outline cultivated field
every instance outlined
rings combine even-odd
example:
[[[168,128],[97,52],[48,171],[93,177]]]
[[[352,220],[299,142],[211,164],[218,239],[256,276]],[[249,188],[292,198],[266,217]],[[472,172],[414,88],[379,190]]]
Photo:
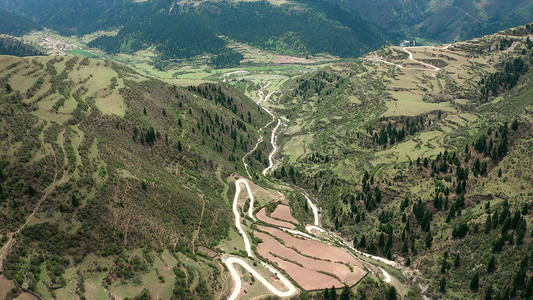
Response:
[[[297,227],[295,225],[288,222],[275,219],[270,217],[266,215],[266,209],[262,208],[257,214],[256,216],[259,220],[272,225],[277,226],[283,227],[291,229],[293,229]]]
[[[274,263],[283,270],[305,290],[318,290],[334,286],[341,289],[344,285],[352,286],[364,277],[366,273],[361,262],[345,250],[317,239],[313,239],[300,235],[288,233],[280,229],[268,226],[257,226],[254,236],[260,240],[257,246],[257,251],[260,256]],[[270,216],[276,218],[297,223],[296,219],[290,214],[290,207],[283,205],[278,205]],[[277,227],[294,228],[291,223],[283,222],[265,216],[266,209],[262,208],[256,216],[260,220]]]
[[[282,220],[288,222],[294,223],[298,223],[298,222],[291,214],[291,210],[289,206],[285,205],[277,205],[275,209],[270,215],[272,218]]]

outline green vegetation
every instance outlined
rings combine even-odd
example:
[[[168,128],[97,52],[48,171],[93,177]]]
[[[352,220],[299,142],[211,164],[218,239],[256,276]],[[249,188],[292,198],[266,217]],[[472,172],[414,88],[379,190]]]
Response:
[[[390,0],[369,2],[362,0],[346,2],[335,0],[330,1],[356,10],[382,28],[400,33],[404,33],[407,37],[421,37],[425,39],[447,42],[469,39],[530,22],[533,15],[533,8],[527,0],[517,0],[510,6],[508,2],[499,0],[473,1],[460,1],[438,2],[427,0],[399,1]],[[420,40],[416,38],[417,45],[421,45]]]
[[[5,7],[31,17],[64,35],[85,35],[101,30],[108,30],[121,27],[115,35],[100,35],[87,44],[91,47],[97,47],[111,54],[125,53],[132,54],[141,50],[153,50],[157,56],[152,63],[157,69],[164,69],[170,62],[182,59],[198,58],[207,54],[213,57],[207,62],[215,68],[238,66],[245,55],[228,46],[228,39],[281,54],[300,55],[311,55],[326,53],[342,57],[357,57],[370,50],[377,49],[386,43],[387,36],[355,12],[324,2],[311,8],[304,4],[293,3],[279,6],[266,2],[201,2],[196,5],[176,5],[169,0],[150,1],[139,3],[132,1],[102,1],[97,3],[88,1],[83,3],[83,13],[75,13],[81,4],[62,0],[53,7],[44,6],[38,1],[29,0],[4,3]],[[58,12],[56,7],[63,7]]]
[[[85,50],[79,49],[73,49],[75,50],[67,51],[72,54],[81,56],[89,58],[97,58],[97,56]]]
[[[174,287],[174,275],[166,274],[162,265],[173,266],[171,260],[152,257],[165,250],[195,256],[199,245],[214,247],[227,236],[231,219],[228,195],[223,195],[224,183],[211,180],[215,169],[224,178],[235,172],[244,173],[243,165],[238,161],[257,139],[257,129],[270,120],[269,116],[257,109],[257,105],[231,88],[215,84],[186,88],[181,88],[141,76],[129,69],[111,62],[73,56],[22,58],[0,56],[2,111],[2,154],[0,158],[0,232],[3,244],[12,243],[2,265],[7,277],[47,298],[64,293],[100,293],[105,286],[118,291],[136,291],[128,297],[146,296],[145,288],[153,298]],[[187,292],[195,290],[199,298],[219,293],[219,299],[226,293],[218,262],[198,258],[198,265],[190,269],[207,268],[217,272],[209,282],[202,280],[186,284]],[[94,255],[103,260],[96,271],[83,271],[83,262]],[[4,240],[10,234],[15,234],[15,240]]]
[[[21,36],[33,30],[41,30],[42,26],[39,25],[26,18],[9,12],[4,10],[0,10],[0,33],[15,36]]]
[[[325,56],[314,61],[282,57],[279,61],[294,59],[302,64],[269,66],[275,53],[304,56],[327,52],[342,57],[354,57],[384,44],[386,37],[356,13],[325,2],[308,1],[275,6],[269,2],[203,3],[169,6],[170,1],[122,2],[104,0],[96,6],[88,2],[67,3],[69,8],[86,7],[74,20],[66,8],[50,18],[52,9],[30,0],[14,3],[35,19],[64,33],[92,33],[91,45],[105,50],[118,59],[130,60],[132,66],[168,79],[223,80],[229,84],[209,82],[180,86],[138,74],[131,69],[108,60],[93,59],[97,54],[78,49],[62,56],[0,57],[0,237],[0,257],[4,274],[15,286],[12,297],[27,289],[47,299],[68,297],[75,293],[81,298],[104,298],[111,294],[134,299],[166,298],[221,299],[228,295],[232,285],[217,254],[221,252],[245,256],[240,235],[232,228],[231,203],[234,177],[247,174],[241,160],[263,134],[263,141],[246,159],[257,194],[257,205],[272,211],[279,201],[290,205],[293,214],[304,226],[313,220],[306,200],[299,191],[306,191],[320,208],[322,226],[350,238],[350,243],[366,252],[400,262],[420,282],[426,296],[433,298],[530,298],[533,294],[533,236],[530,232],[533,152],[533,86],[531,25],[509,30],[511,37],[493,35],[443,48],[425,47],[410,49],[415,59],[443,68],[439,71],[408,59],[408,54],[398,47],[383,48],[355,61],[321,65]],[[394,282],[389,286],[370,274],[354,287],[301,294],[300,299],[415,299],[421,295],[415,282],[393,269]],[[259,89],[273,97],[263,104],[284,118],[278,142],[283,159],[274,167],[272,178],[260,176],[272,147],[267,141],[275,122],[260,131],[273,118],[254,102]],[[9,37],[3,48],[23,56],[42,53]],[[243,270],[250,297],[261,296],[262,288]],[[118,24],[125,25],[114,32],[94,34],[95,30],[113,28]],[[170,64],[187,66],[169,75]],[[378,267],[365,264],[371,274],[379,274]],[[485,29],[476,27],[464,30],[469,33]],[[246,68],[229,69],[246,61]],[[243,215],[245,227],[251,221]]]
[[[414,58],[431,63],[441,60],[442,72],[402,69],[376,61],[359,61],[323,69],[291,80],[286,86],[277,111],[292,121],[283,137],[281,153],[287,157],[274,173],[275,177],[310,191],[322,209],[323,225],[352,238],[354,245],[364,251],[401,262],[405,266],[419,271],[423,283],[428,285],[427,297],[476,298],[482,295],[503,299],[529,296],[532,244],[529,226],[532,221],[529,199],[533,191],[528,183],[532,175],[529,166],[531,151],[527,149],[533,134],[530,113],[532,105],[531,42],[525,37],[511,40],[502,36],[488,36],[483,38],[454,45],[447,49],[430,48],[411,48]],[[394,47],[369,54],[367,58],[381,57],[388,61],[410,67],[419,67]],[[514,30],[518,33],[529,34],[525,26]]]
[[[0,36],[0,55],[26,56],[40,56],[45,55],[45,52],[36,46],[26,43],[16,38],[8,36]]]
[[[116,36],[102,36],[91,42],[88,46],[99,47],[111,53],[125,52],[130,53],[146,48],[146,44],[155,45],[163,60],[179,58],[189,58],[206,52],[218,55],[210,62],[217,68],[227,66],[238,65],[242,57],[232,50],[226,50],[226,44],[218,35],[223,35],[244,43],[264,49],[274,50],[278,53],[299,55],[306,54],[328,53],[344,57],[360,56],[364,50],[375,49],[384,43],[379,32],[363,21],[353,24],[358,17],[345,13],[351,17],[350,29],[345,29],[343,22],[337,23],[322,19],[311,11],[301,11],[288,7],[279,7],[263,2],[241,2],[234,4],[203,3],[191,11],[177,8],[170,14],[155,12],[160,9],[155,6],[153,15],[146,19],[146,10],[142,14],[140,22],[134,22],[120,30]]]

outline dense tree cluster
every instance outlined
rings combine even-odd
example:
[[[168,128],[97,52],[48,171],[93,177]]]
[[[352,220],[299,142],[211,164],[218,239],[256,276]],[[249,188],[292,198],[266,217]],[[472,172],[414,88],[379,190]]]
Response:
[[[210,64],[215,68],[228,68],[235,67],[240,65],[240,61],[245,57],[240,53],[230,49],[218,54],[211,59]]]
[[[140,130],[135,126],[134,125],[133,132],[133,140],[135,141],[139,140],[142,145],[146,144],[151,146],[155,145],[154,144],[161,136],[158,130],[154,129],[154,127],[152,126],[145,130]]]
[[[197,6],[174,6],[170,12],[160,10],[160,3],[144,3],[144,10],[134,7],[126,10],[130,15],[128,20],[116,19],[124,22],[114,24],[123,26],[115,36],[102,36],[88,43],[92,47],[98,47],[110,53],[131,53],[155,45],[160,60],[187,58],[207,53],[214,55],[208,62],[216,68],[235,66],[243,59],[242,55],[227,47],[227,42],[219,36],[223,36],[264,49],[272,50],[280,53],[297,55],[329,53],[343,57],[356,57],[369,50],[377,48],[386,42],[380,31],[355,13],[331,4],[317,2],[314,10],[301,10],[285,6],[277,6],[264,2],[217,3],[213,2],[202,3]],[[106,11],[101,17],[103,24],[114,23]],[[119,4],[111,5],[112,9],[118,10]],[[321,11],[325,11],[329,19],[325,18]],[[157,64],[162,67],[162,63]]]
[[[21,36],[33,30],[41,30],[43,26],[36,24],[29,19],[9,12],[4,10],[0,10],[0,33],[15,36]]]
[[[369,212],[376,208],[379,203],[381,202],[382,198],[381,192],[377,183],[374,186],[374,177],[369,175],[369,173],[365,170],[362,180],[362,193],[358,193],[357,200],[363,200],[365,207]]]
[[[226,108],[230,109],[234,114],[238,114],[238,108],[232,96],[225,94],[220,85],[212,84],[208,83],[196,86],[189,86],[188,89],[189,91],[194,92],[210,100],[214,100],[216,104],[219,104]]]
[[[310,78],[301,78],[297,79],[296,87],[292,91],[290,96],[295,97],[301,96],[303,99],[307,99],[311,97],[316,94],[318,96],[331,94],[335,88],[339,88],[344,81],[342,77],[331,72],[320,70]]]
[[[393,118],[387,117],[382,117],[375,127],[367,127],[366,132],[372,136],[372,141],[376,144],[386,146],[401,142],[407,137],[425,129],[433,123],[436,119],[440,119],[442,116],[442,112],[438,111],[435,115],[431,114],[427,115],[421,115],[414,117],[397,117]]]
[[[519,124],[518,120],[514,120],[510,126],[506,123],[502,124],[495,130],[489,128],[486,133],[480,135],[471,147],[467,145],[463,153],[457,152],[448,152],[446,149],[443,153],[439,153],[434,159],[422,158],[417,158],[416,165],[419,170],[426,169],[430,169],[430,176],[442,176],[446,182],[451,182],[455,192],[458,196],[466,191],[469,175],[478,176],[486,176],[489,168],[494,166],[506,156],[509,146],[509,134],[518,130]],[[435,201],[435,208],[441,208],[442,201]],[[446,196],[451,190],[445,189]],[[455,178],[452,177],[455,172]],[[475,152],[470,151],[475,149]]]
[[[35,46],[28,44],[11,37],[5,36],[0,36],[0,54],[2,55],[25,56],[38,56],[45,55],[45,52],[39,49]]]
[[[494,97],[498,95],[502,92],[510,89],[514,87],[518,82],[521,76],[527,72],[528,66],[522,57],[517,57],[513,59],[504,63],[502,70],[484,77],[480,81],[482,100],[486,103],[489,99],[489,97]]]

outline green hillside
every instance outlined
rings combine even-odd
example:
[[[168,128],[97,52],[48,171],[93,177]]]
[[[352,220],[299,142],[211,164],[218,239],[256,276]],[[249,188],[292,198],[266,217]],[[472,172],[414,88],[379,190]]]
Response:
[[[33,22],[32,21],[21,16],[4,10],[0,10],[0,33],[15,36],[21,36],[33,30],[41,30],[43,27]]]
[[[177,87],[140,76],[131,70],[110,62],[69,56],[21,58],[2,56],[0,60],[1,78],[1,120],[0,214],[1,256],[5,276],[48,299],[75,292],[81,297],[92,298],[106,289],[130,297],[136,296],[146,287],[152,294],[173,292],[177,272],[201,278],[185,285],[194,297],[203,298],[202,294],[226,293],[226,279],[217,275],[215,280],[205,281],[209,274],[222,272],[218,263],[196,256],[200,245],[212,248],[228,235],[231,218],[226,179],[231,174],[245,172],[239,160],[257,139],[257,129],[271,119],[251,101],[229,88],[216,84],[209,84],[188,88]],[[186,265],[184,253],[194,258],[196,266]]]
[[[410,33],[438,40],[454,40],[477,34],[529,18],[529,4],[522,0],[511,1],[515,10],[498,1],[470,2],[453,1],[353,2],[348,9],[324,1],[178,2],[167,0],[140,1],[0,0],[10,19],[25,16],[20,32],[48,49],[50,56],[12,36],[0,36],[0,81],[0,299],[224,299],[277,299],[277,295],[292,299],[533,299],[533,207],[530,199],[533,194],[533,23],[462,42],[437,46],[408,47],[384,46],[392,38],[382,27],[392,27],[398,38]],[[164,70],[166,80],[137,73]],[[372,12],[389,4],[393,11]],[[53,28],[26,34],[42,25]],[[231,69],[246,59],[246,67]],[[117,63],[120,59],[137,70]]]
[[[393,259],[404,266],[428,288],[427,295],[432,298],[469,299],[510,299],[531,297],[532,239],[530,234],[531,214],[531,143],[533,123],[531,116],[533,83],[531,69],[533,44],[529,39],[530,29],[530,25],[502,33],[444,47],[409,48],[417,62],[411,61],[401,48],[393,47],[370,53],[361,60],[334,66],[293,80],[287,87],[276,109],[291,121],[282,141],[283,164],[273,175],[312,192],[322,210],[323,224],[350,237],[354,245],[371,253]],[[402,64],[402,69],[389,64]]]
[[[295,3],[277,5],[267,2],[200,2],[196,4],[166,0],[144,1],[74,1],[58,0],[44,6],[41,1],[25,0],[23,1],[4,1],[0,7],[32,19],[64,35],[84,35],[103,30],[118,30],[118,34],[100,36],[90,42],[89,47],[97,47],[113,54],[122,53],[132,53],[150,48],[155,48],[159,60],[166,61],[178,59],[188,59],[208,54],[215,57],[210,63],[216,67],[238,66],[243,57],[228,46],[228,39],[278,53],[303,56],[324,53],[342,57],[356,57],[385,45],[390,37],[356,12],[326,3],[312,7]]]
[[[0,55],[26,56],[40,56],[45,55],[45,52],[37,46],[31,44],[24,41],[11,36],[5,35],[0,35]]]
[[[347,1],[330,0],[331,2],[354,9],[382,28],[393,32],[404,33],[409,37],[417,36],[427,39],[448,42],[469,39],[501,30],[531,22],[533,15],[533,4],[527,0],[518,0],[506,1],[498,0],[476,1],[440,1],[422,0],[400,1],[387,0],[383,1],[367,1],[363,0]]]

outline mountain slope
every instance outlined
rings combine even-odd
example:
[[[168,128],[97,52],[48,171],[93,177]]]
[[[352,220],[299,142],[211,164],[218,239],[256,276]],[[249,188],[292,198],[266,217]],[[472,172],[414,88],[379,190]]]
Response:
[[[293,183],[312,193],[323,211],[324,225],[351,237],[354,246],[399,262],[421,280],[422,289],[428,287],[427,296],[437,298],[479,298],[485,296],[507,298],[531,297],[531,236],[527,233],[532,222],[530,196],[532,192],[530,182],[532,174],[529,166],[533,119],[531,115],[533,104],[530,95],[533,90],[531,62],[533,44],[529,39],[531,25],[470,41],[441,47],[387,48],[368,55],[363,59],[319,71],[294,80],[277,110],[291,120],[283,140],[283,164],[273,173],[276,177]]]
[[[285,54],[308,54],[327,53],[343,57],[356,57],[368,51],[376,49],[385,44],[388,36],[355,12],[325,4],[307,8],[292,4],[276,6],[266,2],[204,2],[194,5],[165,0],[151,1],[136,3],[132,1],[76,1],[58,0],[44,7],[41,2],[32,0],[17,1],[3,0],[1,7],[35,20],[64,34],[86,34],[101,30],[109,30],[120,28],[116,36],[103,36],[93,41],[90,45],[114,53],[122,52],[129,53],[154,46],[164,60],[191,57],[207,53],[217,55],[234,53],[226,47],[227,42],[220,36],[225,36],[236,41]]]
[[[41,30],[42,27],[27,19],[18,15],[8,12],[9,11],[0,10],[0,33],[15,36],[20,36],[33,30]]]
[[[94,254],[103,259],[103,264],[97,263],[110,288],[150,274],[149,269],[165,273],[161,260],[172,269],[172,260],[181,259],[186,252],[194,256],[200,245],[212,247],[227,236],[230,223],[230,204],[224,192],[225,180],[232,172],[245,172],[235,157],[244,155],[258,137],[256,130],[271,118],[265,113],[259,111],[256,104],[232,90],[215,84],[206,84],[198,87],[180,88],[140,76],[131,70],[109,62],[71,57],[49,57],[19,58],[2,56],[0,60],[2,109],[0,188],[0,233],[2,237],[1,257],[5,275],[45,297],[65,290],[65,277],[83,286],[83,280],[91,280],[95,271],[83,269]],[[196,287],[214,294],[222,288],[223,276],[209,282],[201,281],[187,284],[192,296]],[[200,269],[207,277],[210,272],[221,272],[216,265],[211,266],[203,259],[197,259]],[[173,290],[175,274],[167,275],[167,291]],[[153,250],[178,251],[166,259]],[[75,268],[79,273],[64,273],[67,268]],[[213,180],[213,174],[218,174],[219,180]]]
[[[419,36],[424,38],[446,42],[469,39],[500,30],[530,22],[533,17],[533,3],[528,0],[522,0],[504,1],[500,0],[478,1],[441,1],[421,0],[399,1],[357,1],[333,1],[334,3],[354,9],[367,17],[381,28],[406,34],[410,36]]]
[[[12,36],[4,35],[0,35],[0,55],[28,56],[40,56],[45,55],[44,51],[36,46],[25,42],[16,38]]]

